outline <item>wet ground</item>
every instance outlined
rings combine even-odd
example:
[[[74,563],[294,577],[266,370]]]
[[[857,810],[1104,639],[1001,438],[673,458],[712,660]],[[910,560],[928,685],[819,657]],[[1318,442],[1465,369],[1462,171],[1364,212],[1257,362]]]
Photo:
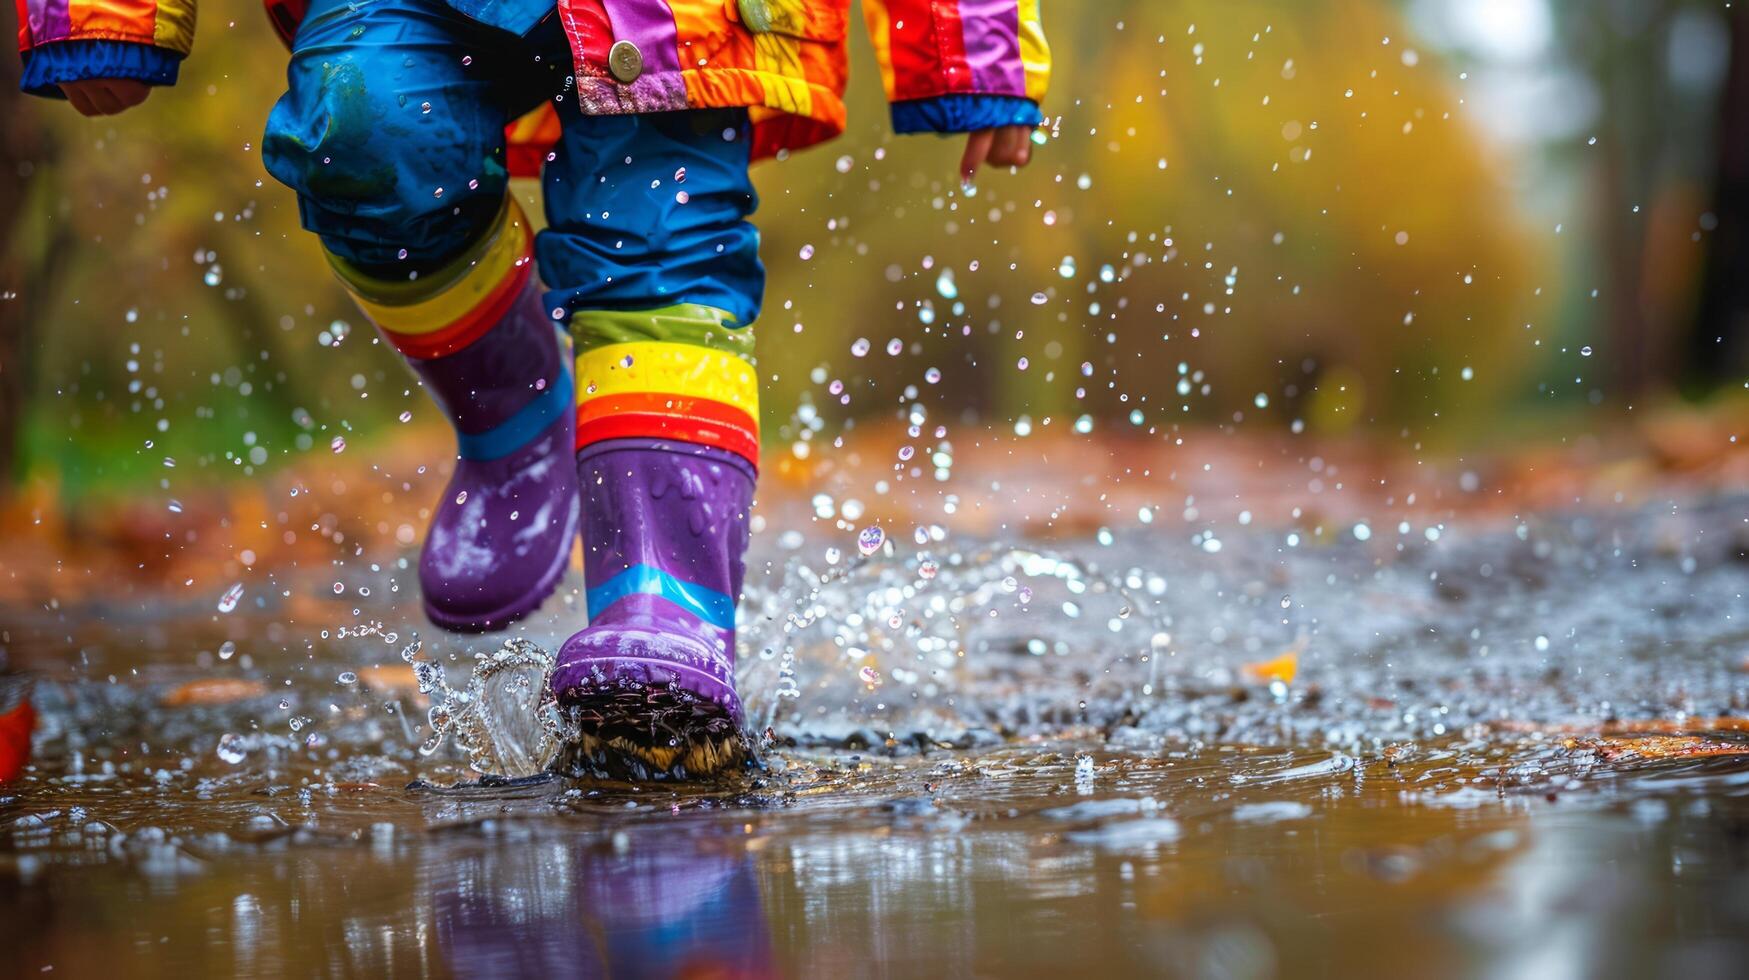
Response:
[[[258,573],[229,613],[208,594],[139,589],[0,609],[13,662],[38,672],[36,765],[0,802],[0,915],[19,974],[196,974],[501,974],[513,968],[564,976],[1158,975],[1248,977],[1303,974],[1740,976],[1749,957],[1749,498],[1580,509],[1535,518],[1329,527],[1230,523],[1219,535],[1132,521],[1052,540],[975,541],[901,524],[864,558],[853,525],[759,534],[743,629],[743,688],[764,731],[760,765],[716,784],[631,784],[552,778],[482,782],[450,742],[425,755],[427,703],[399,656],[418,620],[407,569],[390,560]],[[458,687],[495,639],[462,640],[425,633],[425,648]],[[551,602],[524,635],[549,647],[576,625],[576,594]]]

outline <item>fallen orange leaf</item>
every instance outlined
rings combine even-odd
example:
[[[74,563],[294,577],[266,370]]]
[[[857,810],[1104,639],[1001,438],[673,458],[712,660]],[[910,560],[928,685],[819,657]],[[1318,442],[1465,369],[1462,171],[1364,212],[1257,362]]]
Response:
[[[418,692],[417,680],[411,667],[404,664],[369,665],[357,671],[360,681],[365,687],[379,691],[402,694],[413,694]]]
[[[262,696],[266,691],[265,685],[260,681],[235,678],[205,678],[185,683],[165,694],[161,700],[162,705],[175,707],[179,706],[224,704]]]
[[[1264,684],[1279,680],[1285,684],[1291,684],[1297,674],[1298,654],[1296,650],[1289,650],[1272,659],[1243,665],[1241,671],[1245,678],[1252,683]]]
[[[1749,754],[1749,746],[1738,742],[1728,742],[1701,736],[1659,735],[1654,734],[1630,737],[1602,736],[1592,739],[1568,739],[1566,744],[1569,749],[1592,749],[1603,761],[1612,762],[1636,759],[1657,759],[1723,756]]]

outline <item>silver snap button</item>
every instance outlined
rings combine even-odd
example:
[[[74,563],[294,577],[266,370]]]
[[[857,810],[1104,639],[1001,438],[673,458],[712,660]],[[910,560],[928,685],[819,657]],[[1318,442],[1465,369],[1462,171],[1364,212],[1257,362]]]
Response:
[[[634,82],[642,73],[644,64],[641,52],[635,44],[627,40],[620,40],[613,44],[608,55],[608,65],[610,72],[619,82],[628,84]]]

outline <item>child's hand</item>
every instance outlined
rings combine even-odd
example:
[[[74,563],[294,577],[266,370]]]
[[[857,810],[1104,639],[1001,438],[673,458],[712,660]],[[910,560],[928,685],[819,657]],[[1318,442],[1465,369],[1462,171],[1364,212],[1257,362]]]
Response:
[[[1031,127],[1023,125],[1012,125],[969,133],[960,165],[960,179],[967,184],[974,178],[979,165],[986,164],[997,167],[1023,167],[1029,162],[1031,149]]]
[[[142,103],[150,93],[151,87],[144,82],[132,79],[87,79],[78,81],[61,83],[60,87],[73,107],[84,116],[112,115]]]

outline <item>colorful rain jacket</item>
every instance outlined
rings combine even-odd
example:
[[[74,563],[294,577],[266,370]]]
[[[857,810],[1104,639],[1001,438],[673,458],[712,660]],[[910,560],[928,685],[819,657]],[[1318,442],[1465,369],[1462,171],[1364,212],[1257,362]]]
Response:
[[[850,0],[556,0],[485,0],[446,0],[456,11],[520,35],[551,14],[561,18],[574,52],[580,108],[591,114],[639,113],[694,108],[746,106],[753,113],[755,158],[809,145],[839,135],[845,126],[846,39]],[[1049,55],[1040,26],[1038,0],[861,0],[898,132],[959,132],[1011,124],[1036,124],[1049,73]],[[196,0],[17,0],[25,90],[55,96],[60,82],[93,78],[125,78],[170,85],[193,42]],[[557,120],[548,109],[509,126],[513,169],[527,170],[540,159],[532,150],[555,137]],[[277,27],[289,36],[307,0],[266,0]]]

